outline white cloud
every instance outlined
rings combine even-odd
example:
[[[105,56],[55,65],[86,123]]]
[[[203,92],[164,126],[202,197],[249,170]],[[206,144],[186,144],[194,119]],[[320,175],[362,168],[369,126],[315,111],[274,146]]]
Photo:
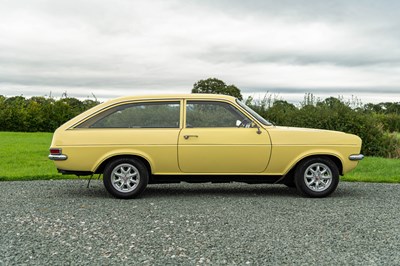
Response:
[[[318,1],[216,1],[105,1],[44,0],[40,1],[0,1],[0,94],[44,95],[50,91],[61,94],[66,89],[71,96],[84,97],[93,93],[105,99],[127,94],[189,92],[194,82],[202,78],[215,77],[240,87],[243,92],[248,94],[265,91],[281,91],[286,93],[303,94],[309,91],[327,92],[340,91],[354,94],[373,95],[377,89],[392,95],[391,99],[400,101],[400,39],[396,32],[400,22],[393,9],[399,5],[395,2],[386,1],[379,4],[368,1],[336,1],[332,4]]]

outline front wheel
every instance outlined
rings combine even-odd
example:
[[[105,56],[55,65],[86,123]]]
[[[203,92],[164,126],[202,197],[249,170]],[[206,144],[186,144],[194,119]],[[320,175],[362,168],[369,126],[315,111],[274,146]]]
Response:
[[[145,189],[147,185],[149,177],[148,171],[145,165],[140,161],[136,159],[130,158],[121,158],[112,161],[108,163],[104,171],[103,180],[104,185],[108,192],[114,196],[118,198],[127,199],[134,198],[140,195]]]
[[[315,157],[314,158],[310,158],[303,161],[297,166],[295,174],[295,181],[296,187],[299,193],[311,197],[325,197],[329,195],[334,192],[337,187],[339,180],[339,174],[338,167],[330,159],[323,157],[319,158]]]

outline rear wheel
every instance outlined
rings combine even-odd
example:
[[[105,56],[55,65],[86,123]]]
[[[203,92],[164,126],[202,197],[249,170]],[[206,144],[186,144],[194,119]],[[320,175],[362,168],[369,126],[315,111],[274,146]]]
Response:
[[[297,190],[302,194],[311,197],[325,197],[331,194],[337,187],[339,180],[339,174],[338,167],[328,158],[323,157],[319,158],[315,157],[313,158],[306,159],[299,164],[296,169],[295,176],[294,180],[296,185]]]
[[[131,158],[121,158],[112,161],[108,163],[104,171],[103,182],[105,187],[109,193],[118,198],[126,199],[138,197],[145,189],[148,183],[149,175],[148,171],[145,165],[139,160]]]

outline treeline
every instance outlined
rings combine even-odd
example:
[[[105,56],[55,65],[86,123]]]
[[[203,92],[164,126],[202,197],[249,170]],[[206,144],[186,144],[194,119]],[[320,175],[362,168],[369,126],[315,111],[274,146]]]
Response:
[[[36,97],[26,98],[22,96],[11,97],[7,97],[0,95],[0,131],[40,132],[52,132],[59,126],[75,116],[90,108],[100,103],[98,101],[89,99],[81,101],[79,99],[67,97],[63,97],[57,100],[51,97]]]
[[[356,100],[346,101],[340,98],[329,98],[322,100],[317,99],[311,94],[306,94],[303,102],[298,106],[294,105],[283,100],[267,96],[260,100],[249,97],[245,102],[261,115],[277,125],[315,128],[341,131],[355,134],[361,137],[363,141],[362,153],[369,156],[377,156],[393,158],[400,158],[400,143],[399,139],[400,125],[400,102],[395,103],[363,104]],[[21,96],[7,97],[0,95],[0,131],[43,132],[52,132],[63,123],[84,111],[98,104],[98,100],[80,100],[75,98],[63,97],[57,100],[50,97],[36,97],[26,98]]]
[[[345,101],[344,99],[331,97],[323,100],[317,99],[311,94],[306,94],[303,101],[300,106],[296,106],[286,101],[269,96],[259,100],[248,98],[246,103],[261,115],[276,124],[282,126],[305,127],[341,131],[358,135],[363,140],[362,153],[366,155],[393,158],[400,158],[400,102],[395,103],[363,104],[356,99]]]

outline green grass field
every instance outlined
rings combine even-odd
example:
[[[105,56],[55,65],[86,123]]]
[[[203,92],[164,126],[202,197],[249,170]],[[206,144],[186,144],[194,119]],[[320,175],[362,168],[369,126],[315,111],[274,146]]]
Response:
[[[52,137],[52,133],[33,133],[11,132],[0,132],[0,180],[37,180],[50,179],[71,178],[72,176],[63,176],[58,174],[53,162],[47,158]]]
[[[31,133],[9,132],[0,132],[0,181],[11,180],[33,180],[54,179],[77,178],[74,176],[63,176],[57,172],[53,162],[47,159],[52,136],[52,133]],[[400,159],[389,159],[373,157],[367,157],[361,161],[356,169],[342,178],[342,180],[347,181],[378,182],[385,182],[400,183]]]
[[[376,157],[365,157],[359,164],[356,169],[342,177],[341,180],[348,181],[374,182],[396,183],[400,183],[400,159],[391,159]]]

